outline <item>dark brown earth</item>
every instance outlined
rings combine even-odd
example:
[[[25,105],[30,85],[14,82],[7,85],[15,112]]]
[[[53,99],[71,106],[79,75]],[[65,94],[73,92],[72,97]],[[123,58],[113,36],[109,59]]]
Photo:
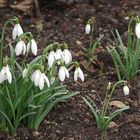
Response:
[[[87,95],[91,97],[98,105],[100,107],[102,102],[99,100],[103,100],[105,95],[107,85],[109,81],[113,82],[117,81],[116,75],[114,73],[113,65],[110,57],[105,50],[106,46],[110,43],[109,39],[113,39],[111,32],[112,29],[117,28],[121,35],[122,35],[125,41],[128,21],[126,17],[133,15],[140,15],[140,8],[139,10],[140,0],[134,0],[133,1],[127,0],[95,0],[91,3],[77,3],[69,4],[53,1],[47,1],[43,0],[45,1],[40,1],[40,8],[43,20],[43,32],[38,33],[36,29],[36,25],[41,20],[36,17],[35,11],[29,14],[25,14],[18,11],[7,8],[0,8],[0,15],[1,27],[5,20],[15,15],[19,17],[21,21],[23,28],[27,31],[31,31],[34,35],[34,37],[37,41],[41,51],[45,45],[55,41],[62,42],[67,42],[72,53],[74,58],[82,64],[86,58],[82,47],[86,47],[88,44],[88,38],[84,31],[85,26],[86,22],[89,18],[95,19],[95,27],[94,38],[98,37],[100,33],[105,35],[105,36],[101,43],[97,52],[99,62],[103,64],[104,68],[102,73],[99,73],[97,67],[95,66],[92,72],[87,69],[82,65],[85,75],[85,82],[81,83],[80,81],[75,83],[73,80],[73,74],[71,74],[71,78],[67,80],[66,84],[71,91],[78,91],[81,93],[75,97],[71,99],[66,103],[61,103],[56,106],[49,114],[39,128],[39,132],[34,132],[22,126],[18,129],[17,136],[7,136],[1,133],[0,139],[6,139],[13,140],[11,139],[22,140],[28,139],[33,140],[100,140],[100,134],[97,128],[94,118],[85,104],[81,97]],[[125,96],[122,91],[122,87],[117,87],[112,96],[112,101],[117,100],[122,102],[125,104],[130,106],[130,109],[124,112],[113,120],[118,126],[110,128],[107,132],[109,140],[140,140],[140,76],[138,76],[129,82],[130,90],[130,96]],[[11,28],[8,31],[9,35],[11,32]],[[9,41],[9,38],[6,39]]]

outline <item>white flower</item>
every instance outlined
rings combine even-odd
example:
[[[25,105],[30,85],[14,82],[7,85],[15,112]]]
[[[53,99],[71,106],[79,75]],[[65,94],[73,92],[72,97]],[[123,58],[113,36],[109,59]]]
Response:
[[[123,88],[123,91],[125,95],[129,95],[129,88],[126,84]]]
[[[63,66],[61,66],[58,73],[59,77],[62,82],[64,81],[66,77],[69,78],[69,71]]]
[[[69,50],[68,49],[64,49],[63,54],[63,59],[65,63],[66,64],[67,64],[72,61],[72,56]]]
[[[8,80],[8,81],[11,85],[12,79],[12,75],[9,69],[9,68],[8,64],[7,66],[5,66],[1,69],[0,74],[0,83],[1,83],[6,80]]]
[[[16,45],[15,50],[16,55],[18,56],[22,54],[25,55],[26,51],[26,45],[24,41],[20,40]]]
[[[91,32],[91,25],[89,24],[87,24],[85,28],[85,33],[88,34]]]
[[[83,72],[79,66],[78,69],[77,67],[74,73],[74,80],[77,81],[78,77],[82,80],[83,83],[84,79],[84,75]]]
[[[51,68],[55,60],[55,52],[53,51],[51,51],[48,56],[48,64],[50,68]]]
[[[32,73],[31,81],[34,82],[35,86],[38,86],[39,84],[39,80],[41,75],[41,71],[39,70],[35,70],[33,74]]]
[[[60,64],[60,62],[63,57],[63,53],[61,49],[57,49],[55,53],[55,59],[60,61],[57,62],[59,66]]]
[[[42,74],[40,70],[35,70],[34,74],[33,72],[31,79],[33,83],[34,81],[35,86],[39,86],[39,87],[41,91],[44,87],[44,83],[46,82],[48,87],[50,87],[50,83],[48,78],[43,72]]]
[[[41,91],[44,87],[44,82],[46,82],[48,87],[50,87],[50,83],[47,76],[43,73],[41,73],[39,80],[39,87]]]
[[[61,49],[57,49],[55,53],[55,59],[58,60],[62,58],[63,53]]]
[[[19,25],[21,24],[15,24],[12,34],[13,38],[13,40],[17,39],[15,38],[18,37],[22,34],[23,34],[23,30],[21,26]]]
[[[25,78],[27,76],[28,70],[29,69],[25,68],[22,73],[22,77]]]
[[[140,39],[140,23],[137,23],[135,27],[135,33],[138,39]]]
[[[32,54],[33,53],[36,57],[37,53],[37,45],[34,39],[31,39],[29,43],[28,41],[27,47],[27,51],[28,53],[31,47]]]

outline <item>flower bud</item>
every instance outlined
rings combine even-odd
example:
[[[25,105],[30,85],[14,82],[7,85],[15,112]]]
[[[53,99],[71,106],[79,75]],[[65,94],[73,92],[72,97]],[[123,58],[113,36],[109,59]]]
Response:
[[[129,95],[129,88],[126,84],[123,88],[123,91],[125,95]]]
[[[85,28],[85,33],[88,34],[91,32],[91,25],[89,24],[87,24]]]

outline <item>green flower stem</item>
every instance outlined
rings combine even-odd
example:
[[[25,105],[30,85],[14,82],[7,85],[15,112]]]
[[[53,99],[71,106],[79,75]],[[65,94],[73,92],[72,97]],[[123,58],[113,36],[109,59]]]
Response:
[[[11,23],[13,21],[17,21],[17,17],[14,17],[10,19],[5,22],[2,32],[0,42],[0,70],[2,67],[3,58],[2,60],[3,55],[2,53],[4,42],[3,44],[4,40],[4,39],[6,28],[10,22]]]

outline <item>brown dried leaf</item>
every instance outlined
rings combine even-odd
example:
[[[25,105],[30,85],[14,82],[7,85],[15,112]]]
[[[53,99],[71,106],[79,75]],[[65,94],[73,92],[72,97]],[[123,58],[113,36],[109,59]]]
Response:
[[[76,44],[79,46],[82,46],[82,42],[78,40],[76,40]]]
[[[19,3],[15,5],[16,4],[11,4],[10,7],[17,10],[24,12],[26,12],[31,8],[33,4],[33,0],[25,0],[23,1],[22,1]]]
[[[76,58],[77,57],[86,56],[84,52],[80,50],[80,51],[77,52],[73,54]]]
[[[0,8],[7,6],[7,4],[5,0],[0,0]]]
[[[115,128],[119,126],[115,123],[115,122],[111,121],[109,124],[108,128]]]
[[[92,63],[89,64],[87,60],[82,60],[84,61],[80,61],[80,63],[86,70],[90,72],[94,72],[95,70]]]
[[[120,101],[112,101],[111,103],[110,101],[110,106],[115,106],[119,108],[123,108],[127,106],[126,105]]]

